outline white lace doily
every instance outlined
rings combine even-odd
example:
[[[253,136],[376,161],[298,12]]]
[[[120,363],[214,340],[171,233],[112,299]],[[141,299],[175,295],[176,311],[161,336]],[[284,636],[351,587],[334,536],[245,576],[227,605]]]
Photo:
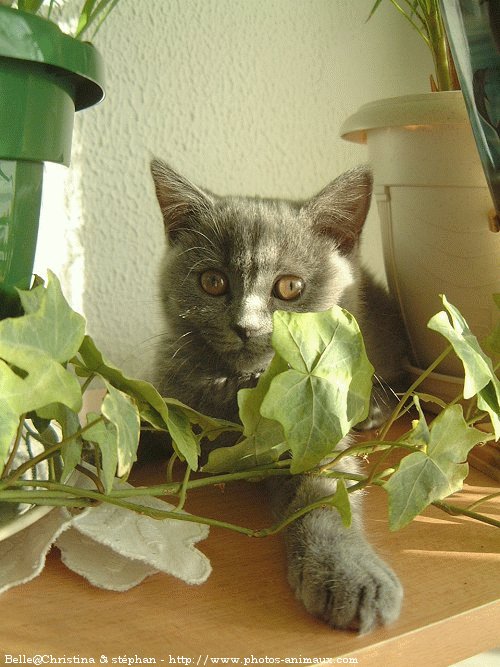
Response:
[[[66,566],[84,577],[95,586],[116,591],[124,591],[138,584],[146,577],[157,572],[163,572],[179,578],[190,584],[204,583],[211,571],[210,561],[193,545],[208,536],[208,527],[197,523],[171,519],[157,520],[106,503],[73,516],[63,508],[56,508],[38,521],[0,542],[0,593],[34,578],[43,570],[46,557],[53,544],[61,550],[62,560]],[[168,511],[174,510],[170,504],[152,497],[142,497],[129,501]],[[118,488],[132,488],[127,484],[117,482]]]

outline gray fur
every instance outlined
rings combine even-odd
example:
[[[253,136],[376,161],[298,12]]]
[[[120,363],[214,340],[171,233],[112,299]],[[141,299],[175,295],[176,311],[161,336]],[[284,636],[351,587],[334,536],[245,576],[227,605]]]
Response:
[[[373,426],[384,414],[389,395],[385,383],[398,383],[405,340],[390,300],[360,265],[358,239],[368,211],[372,184],[369,170],[362,167],[347,172],[306,202],[238,197],[220,197],[196,187],[158,159],[150,165],[168,239],[166,258],[161,278],[168,338],[157,351],[157,385],[164,395],[174,396],[206,414],[233,420],[238,418],[236,395],[239,388],[253,386],[273,355],[270,343],[273,312],[278,309],[299,312],[323,311],[337,303],[354,314],[363,332],[368,352],[380,382],[376,388],[372,412],[365,426]],[[403,593],[395,574],[375,553],[363,535],[360,496],[355,499],[354,526],[345,530],[335,510],[317,510],[291,525],[286,534],[290,585],[308,610],[338,628],[357,628],[364,633],[379,623],[389,623],[398,616]],[[275,509],[282,516],[335,490],[335,482],[304,476],[272,484]],[[290,273],[305,280],[304,293],[295,301],[282,301],[271,294],[276,278]],[[229,280],[229,293],[213,297],[200,288],[200,273],[209,269],[222,270]],[[359,464],[351,460],[350,471]]]

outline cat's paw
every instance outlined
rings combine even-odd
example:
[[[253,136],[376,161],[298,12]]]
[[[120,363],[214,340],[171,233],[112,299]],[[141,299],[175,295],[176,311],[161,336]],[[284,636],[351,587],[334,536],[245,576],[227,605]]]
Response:
[[[397,577],[387,564],[381,559],[361,537],[357,547],[351,543],[347,549],[322,540],[305,544],[303,550],[289,557],[289,581],[298,599],[302,602],[309,613],[322,619],[336,629],[358,630],[360,634],[368,632],[378,625],[386,625],[396,620],[400,612],[403,595],[403,589]]]

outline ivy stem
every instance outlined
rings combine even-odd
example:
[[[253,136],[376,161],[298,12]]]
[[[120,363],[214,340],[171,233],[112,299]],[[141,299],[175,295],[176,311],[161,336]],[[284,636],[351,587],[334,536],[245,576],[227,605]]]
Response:
[[[168,483],[174,482],[173,481],[173,471],[174,465],[178,457],[175,451],[174,451],[170,457],[167,464],[166,471],[166,478]]]
[[[335,467],[341,459],[350,456],[355,455],[360,452],[365,452],[366,450],[375,451],[383,449],[391,449],[399,447],[413,451],[417,451],[419,450],[418,446],[412,445],[404,442],[396,441],[388,441],[374,440],[364,442],[358,445],[355,445],[339,452],[334,452],[335,456],[336,457],[320,468],[320,473],[323,473]]]
[[[100,494],[105,494],[105,489],[103,484],[100,478],[92,471],[84,466],[78,464],[74,467],[79,472],[90,479],[95,485]]]
[[[90,490],[67,487],[76,497],[65,499],[53,491],[42,496],[43,492],[34,491],[30,493],[22,492],[11,492],[7,491],[2,494],[4,502],[25,502],[28,496],[31,503],[36,502],[37,497],[45,499],[43,504],[59,506],[70,502],[72,507],[85,507],[94,505],[99,500],[159,520],[170,519],[187,521],[231,530],[251,537],[260,538],[276,534],[298,519],[313,510],[331,506],[336,494],[325,496],[297,510],[284,519],[275,523],[268,528],[254,529],[245,527],[215,519],[188,514],[176,510],[161,510],[142,505],[136,504],[124,499]],[[350,494],[358,485],[346,489]]]
[[[434,501],[432,504],[438,508],[451,515],[463,515],[489,525],[500,528],[500,521],[491,517],[472,511],[468,508],[464,508],[441,501]],[[477,505],[479,501],[475,503]]]
[[[22,414],[20,417],[18,426],[13,446],[11,452],[7,461],[2,475],[2,479],[8,476],[9,473],[15,459],[17,452],[19,448],[22,436],[26,414]]]
[[[178,503],[176,507],[176,511],[179,511],[183,509],[185,504],[188,486],[190,475],[192,471],[190,467],[187,464],[184,477],[179,493],[179,498]]]
[[[45,451],[30,459],[18,467],[10,476],[3,479],[0,483],[0,491],[8,487],[13,482],[19,479],[26,471],[35,466],[42,461],[49,458],[63,448],[67,444],[82,435],[87,430],[91,428],[98,423],[105,419],[102,415],[75,433],[63,439],[59,442],[46,447]],[[47,445],[47,442],[43,440],[43,438],[32,436],[42,442],[42,444]]]
[[[82,396],[96,376],[95,373],[91,373],[86,379],[82,385],[81,390]]]
[[[445,349],[412,384],[403,395],[391,416],[381,431],[379,439],[383,441],[396,420],[398,419],[406,403],[416,389],[441,363],[452,350],[452,346],[448,345]]]
[[[469,505],[466,509],[470,511],[471,511],[477,507],[481,504],[488,501],[500,496],[500,492],[495,492],[497,493],[490,494],[481,498]]]

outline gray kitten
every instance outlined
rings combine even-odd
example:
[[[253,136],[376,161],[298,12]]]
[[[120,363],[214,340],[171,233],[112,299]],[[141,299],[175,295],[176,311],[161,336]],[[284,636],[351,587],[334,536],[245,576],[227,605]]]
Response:
[[[151,169],[168,239],[167,255],[161,279],[168,336],[157,353],[158,387],[165,396],[173,396],[204,413],[234,421],[238,419],[236,395],[240,388],[253,386],[274,355],[270,342],[274,310],[301,312],[323,311],[337,303],[354,314],[363,332],[368,355],[381,382],[375,388],[371,413],[365,427],[380,421],[388,401],[384,382],[393,385],[399,383],[405,340],[391,302],[360,265],[358,241],[370,204],[372,182],[369,170],[359,167],[340,176],[312,199],[302,202],[241,197],[219,197],[192,184],[160,160],[153,160]],[[356,628],[365,633],[379,623],[388,623],[398,618],[403,592],[397,577],[366,542],[362,527],[360,493],[353,500],[353,526],[345,529],[335,509],[317,509],[294,523],[286,531],[288,575],[291,586],[308,611],[337,628]],[[305,475],[272,484],[275,509],[282,516],[335,491],[335,481]],[[345,469],[356,471],[359,463],[351,459]]]

